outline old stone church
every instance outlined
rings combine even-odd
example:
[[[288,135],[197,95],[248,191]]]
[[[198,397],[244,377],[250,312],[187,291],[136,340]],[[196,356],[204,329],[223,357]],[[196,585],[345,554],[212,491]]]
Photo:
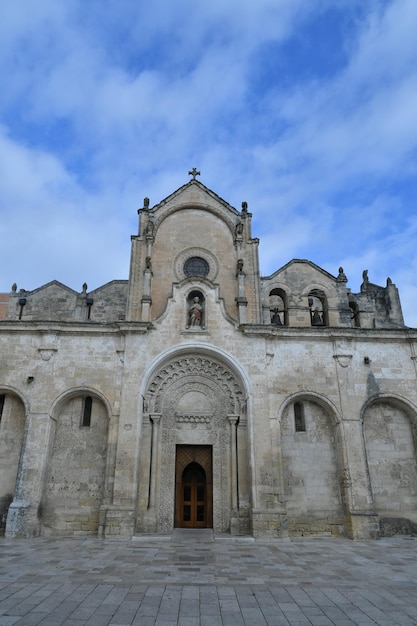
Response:
[[[417,435],[417,331],[404,326],[398,290],[388,277],[385,287],[373,284],[364,270],[360,293],[351,293],[342,267],[333,275],[307,260],[292,260],[269,276],[260,276],[257,238],[252,237],[251,214],[245,201],[238,211],[200,182],[194,169],[188,182],[153,207],[147,198],[139,212],[139,231],[132,237],[129,280],[114,280],[90,292],[86,283],[79,293],[55,280],[30,292],[16,288],[0,297],[0,521],[7,537],[96,535],[108,538],[128,538],[140,534],[170,534],[173,528],[213,528],[214,532],[270,539],[314,535],[343,535],[356,539],[417,531],[416,439]]]

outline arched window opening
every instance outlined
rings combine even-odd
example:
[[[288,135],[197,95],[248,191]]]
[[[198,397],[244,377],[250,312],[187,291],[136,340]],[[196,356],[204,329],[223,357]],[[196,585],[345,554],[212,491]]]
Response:
[[[269,304],[271,324],[279,326],[288,326],[288,318],[287,295],[283,290],[277,288],[270,291],[269,296]]]
[[[93,298],[89,297],[86,298],[87,316],[87,320],[90,320],[91,318],[91,312],[94,302]]]
[[[294,404],[294,416],[295,432],[305,432],[306,430],[305,421],[304,408],[302,404],[303,403],[297,402],[295,403]]]
[[[5,394],[0,394],[0,423],[3,415],[4,406],[5,402]]]
[[[187,300],[187,320],[186,327],[196,329],[204,329],[206,321],[205,318],[205,299],[203,293],[200,291],[194,290],[189,293]]]
[[[349,301],[349,305],[351,312],[352,326],[355,327],[360,327],[360,315],[359,308],[357,303],[353,301]]]
[[[81,426],[84,427],[90,427],[91,425],[92,402],[92,397],[88,396],[84,399],[83,408],[83,410],[81,422]]]
[[[325,294],[320,290],[314,289],[309,293],[308,300],[308,304],[310,311],[311,326],[328,326],[328,317],[327,302]]]

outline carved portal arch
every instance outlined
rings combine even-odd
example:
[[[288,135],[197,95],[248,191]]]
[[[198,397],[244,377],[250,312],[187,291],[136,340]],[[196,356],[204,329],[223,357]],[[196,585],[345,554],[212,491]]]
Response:
[[[212,520],[213,527],[220,532],[225,532],[233,528],[247,533],[249,492],[245,391],[243,383],[235,371],[214,354],[191,352],[186,352],[173,354],[158,367],[150,377],[144,395],[144,413],[140,456],[138,505],[136,526],[137,532],[168,532],[173,528],[175,506],[177,510],[175,482],[177,450],[185,446],[196,454],[202,446],[209,450],[213,460],[212,475],[207,477],[207,483],[213,486],[211,500],[207,507],[213,511]]]
[[[161,412],[163,402],[167,395],[178,387],[178,381],[189,384],[193,381],[197,384],[209,385],[213,390],[217,389],[225,398],[227,413],[241,413],[244,397],[242,386],[237,379],[234,373],[217,359],[200,355],[189,354],[172,359],[155,374],[148,387],[145,397],[145,409],[149,412]]]

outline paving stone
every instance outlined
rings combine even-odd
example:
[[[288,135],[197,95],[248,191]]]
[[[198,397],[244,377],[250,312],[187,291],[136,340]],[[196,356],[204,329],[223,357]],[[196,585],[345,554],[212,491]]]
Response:
[[[282,626],[306,624],[320,626],[417,625],[417,568],[413,540],[406,542],[399,538],[384,539],[377,542],[352,542],[342,538],[283,542],[248,542],[230,538],[191,541],[183,534],[184,548],[177,533],[175,541],[150,539],[148,543],[129,541],[114,542],[97,539],[62,540],[41,538],[24,540],[0,540],[0,625],[41,626],[209,626]],[[199,571],[185,573],[182,566],[187,560],[199,564]]]

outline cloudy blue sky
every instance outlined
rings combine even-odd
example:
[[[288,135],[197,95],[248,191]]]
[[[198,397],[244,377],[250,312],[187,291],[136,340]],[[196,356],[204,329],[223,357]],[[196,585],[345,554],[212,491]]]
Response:
[[[253,215],[253,235],[260,238],[261,274],[269,275],[292,258],[308,258],[335,275],[342,264],[353,292],[359,290],[363,269],[369,269],[369,281],[384,285],[389,275],[400,290],[406,324],[417,327],[417,0],[185,0],[3,0],[0,25],[0,291],[9,291],[13,282],[29,291],[54,278],[79,291],[85,280],[91,290],[110,280],[128,277],[130,235],[137,232],[137,211],[146,195],[154,205],[189,180],[188,171],[195,166],[201,171],[201,181],[238,209],[246,200]]]

